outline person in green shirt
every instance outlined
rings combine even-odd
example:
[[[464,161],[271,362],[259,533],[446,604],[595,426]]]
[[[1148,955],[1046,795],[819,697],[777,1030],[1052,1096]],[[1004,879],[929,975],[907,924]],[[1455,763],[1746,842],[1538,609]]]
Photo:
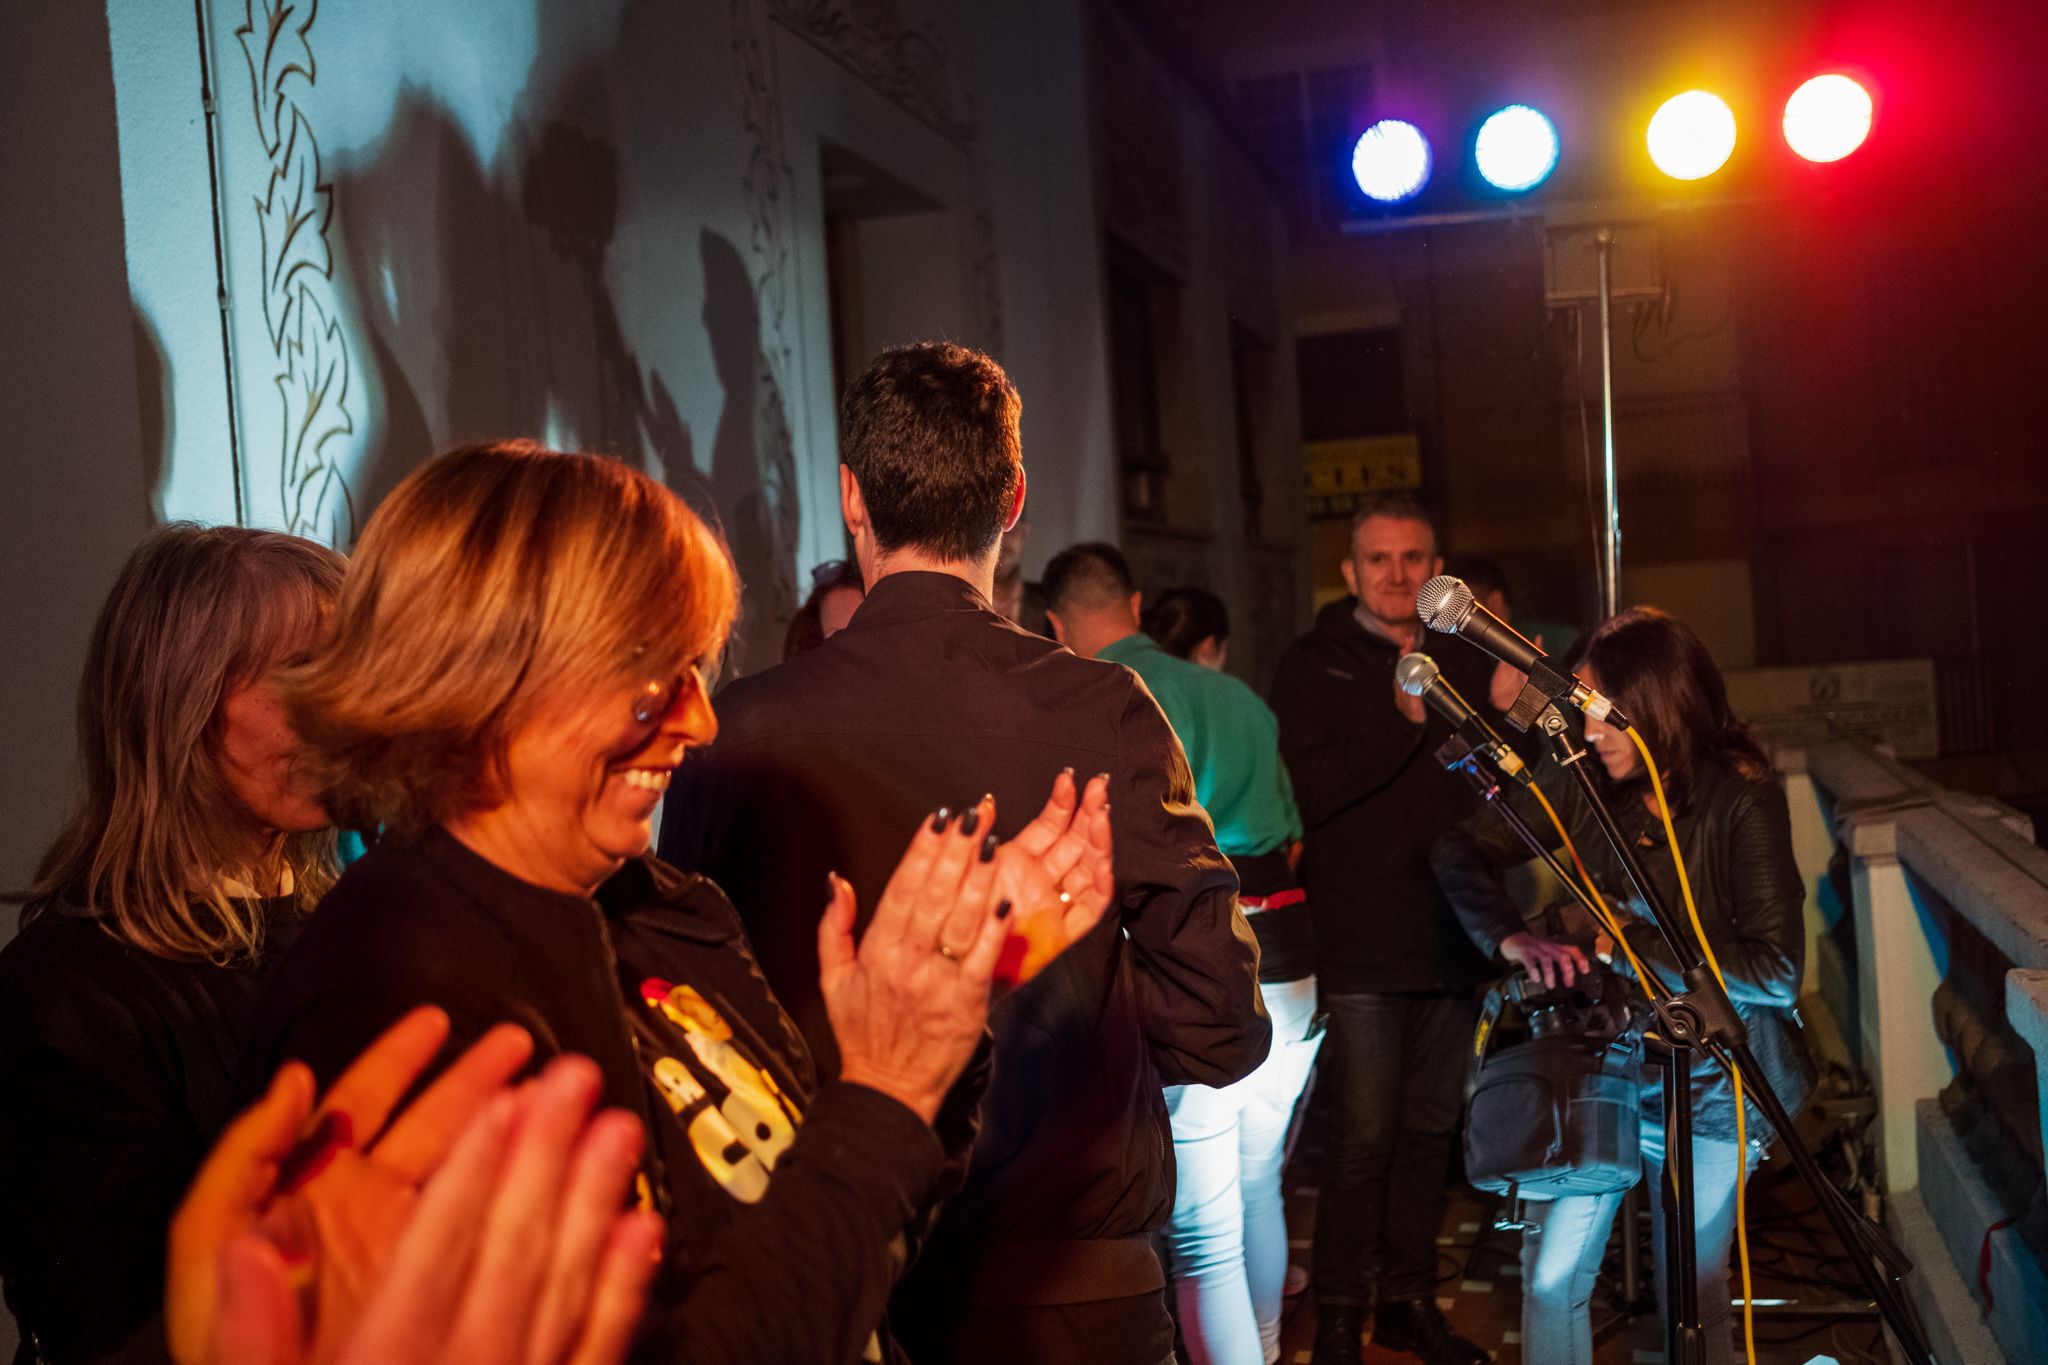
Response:
[[[1218,845],[1240,874],[1241,903],[1261,944],[1260,988],[1273,1023],[1272,1051],[1257,1070],[1229,1087],[1168,1086],[1177,1171],[1176,1200],[1168,1232],[1183,1332],[1194,1365],[1261,1365],[1276,1357],[1288,1250],[1281,1181],[1293,1113],[1319,1049],[1312,923],[1292,863],[1303,828],[1278,746],[1278,722],[1263,700],[1241,680],[1222,672],[1230,626],[1222,603],[1202,588],[1179,588],[1164,596],[1153,619],[1172,649],[1140,628],[1142,599],[1123,555],[1113,545],[1077,544],[1054,558],[1043,577],[1047,616],[1056,639],[1077,654],[1130,667],[1155,697],[1187,753],[1199,801],[1211,818]]]

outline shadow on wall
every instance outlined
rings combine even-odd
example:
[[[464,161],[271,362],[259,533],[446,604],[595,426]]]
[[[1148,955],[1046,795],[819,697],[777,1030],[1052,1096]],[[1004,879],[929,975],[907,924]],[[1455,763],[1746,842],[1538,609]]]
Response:
[[[137,380],[141,470],[152,525],[164,524],[164,479],[176,434],[169,385],[169,362],[155,326],[130,295],[130,310]]]
[[[460,442],[517,436],[618,455],[666,481],[727,534],[745,586],[731,664],[742,673],[778,660],[784,625],[794,610],[797,518],[794,447],[781,395],[763,352],[758,302],[744,259],[730,241],[707,229],[697,235],[706,298],[702,318],[723,395],[707,476],[698,469],[691,431],[662,375],[644,367],[625,337],[606,272],[622,200],[611,91],[627,79],[626,49],[683,40],[678,20],[628,16],[615,49],[549,81],[545,109],[518,115],[493,166],[484,167],[454,118],[427,90],[406,89],[379,148],[334,170],[336,285],[351,294],[362,340],[371,445],[351,490],[361,516],[434,449]],[[677,250],[686,250],[691,222],[671,234]],[[543,27],[566,22],[543,6]]]

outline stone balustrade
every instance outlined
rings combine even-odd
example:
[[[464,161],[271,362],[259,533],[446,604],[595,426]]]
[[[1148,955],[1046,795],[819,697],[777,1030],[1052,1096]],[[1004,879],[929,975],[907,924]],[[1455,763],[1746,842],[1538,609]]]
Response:
[[[1941,789],[1862,741],[1843,738],[1778,753],[1794,820],[1794,847],[1808,884],[1808,998],[1821,1001],[1851,1062],[1870,1076],[1878,1103],[1878,1141],[1888,1220],[1918,1267],[1912,1285],[1944,1361],[2048,1360],[2048,1208],[2043,1185],[2043,1097],[2048,1097],[2048,852],[2034,845],[2029,821],[1995,801]]]

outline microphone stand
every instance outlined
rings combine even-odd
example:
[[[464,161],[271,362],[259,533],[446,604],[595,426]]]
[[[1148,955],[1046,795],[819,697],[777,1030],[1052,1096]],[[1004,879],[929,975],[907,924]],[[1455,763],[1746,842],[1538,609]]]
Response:
[[[1435,758],[1446,770],[1462,773],[1482,800],[1491,805],[1530,850],[1565,887],[1596,924],[1603,922],[1600,910],[1572,872],[1566,868],[1547,843],[1504,796],[1501,784],[1481,763],[1479,753],[1461,736],[1455,733],[1436,752]],[[1640,984],[1653,999],[1668,995],[1661,982],[1654,979]]]
[[[1689,924],[1673,914],[1644,868],[1584,763],[1586,754],[1553,700],[1534,717],[1563,769],[1571,774],[1637,895],[1649,909],[1680,970],[1683,990],[1663,997],[1651,982],[1644,982],[1671,1054],[1663,1087],[1667,1178],[1660,1193],[1666,1218],[1666,1359],[1674,1365],[1705,1365],[1705,1345],[1697,1284],[1691,1109],[1692,1054],[1697,1050],[1732,1063],[1743,1089],[1784,1144],[1911,1365],[1936,1365],[1922,1328],[1896,1279],[1912,1269],[1904,1255],[1828,1181],[1748,1047],[1746,1027],[1705,959]]]

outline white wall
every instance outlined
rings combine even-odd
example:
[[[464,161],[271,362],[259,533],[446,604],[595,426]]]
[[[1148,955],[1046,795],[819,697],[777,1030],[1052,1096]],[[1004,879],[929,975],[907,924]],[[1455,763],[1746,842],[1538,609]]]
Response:
[[[0,516],[0,728],[7,776],[0,821],[0,884],[19,885],[69,797],[70,700],[92,614],[125,553],[151,520],[186,517],[288,528],[346,546],[383,493],[432,451],[466,439],[517,435],[620,453],[721,518],[747,581],[737,666],[772,661],[809,565],[840,552],[820,157],[827,140],[850,149],[930,199],[949,217],[959,249],[923,267],[948,274],[891,322],[992,347],[1023,391],[1035,563],[1069,541],[1111,533],[1115,520],[1079,0],[860,6],[849,0],[353,0],[206,0],[204,34],[191,7],[110,0],[94,5],[30,6],[35,30],[5,45],[19,111],[0,136],[10,203],[0,241],[8,479]],[[217,206],[232,364],[224,353],[214,262]],[[202,53],[218,99],[211,134],[199,99]]]

